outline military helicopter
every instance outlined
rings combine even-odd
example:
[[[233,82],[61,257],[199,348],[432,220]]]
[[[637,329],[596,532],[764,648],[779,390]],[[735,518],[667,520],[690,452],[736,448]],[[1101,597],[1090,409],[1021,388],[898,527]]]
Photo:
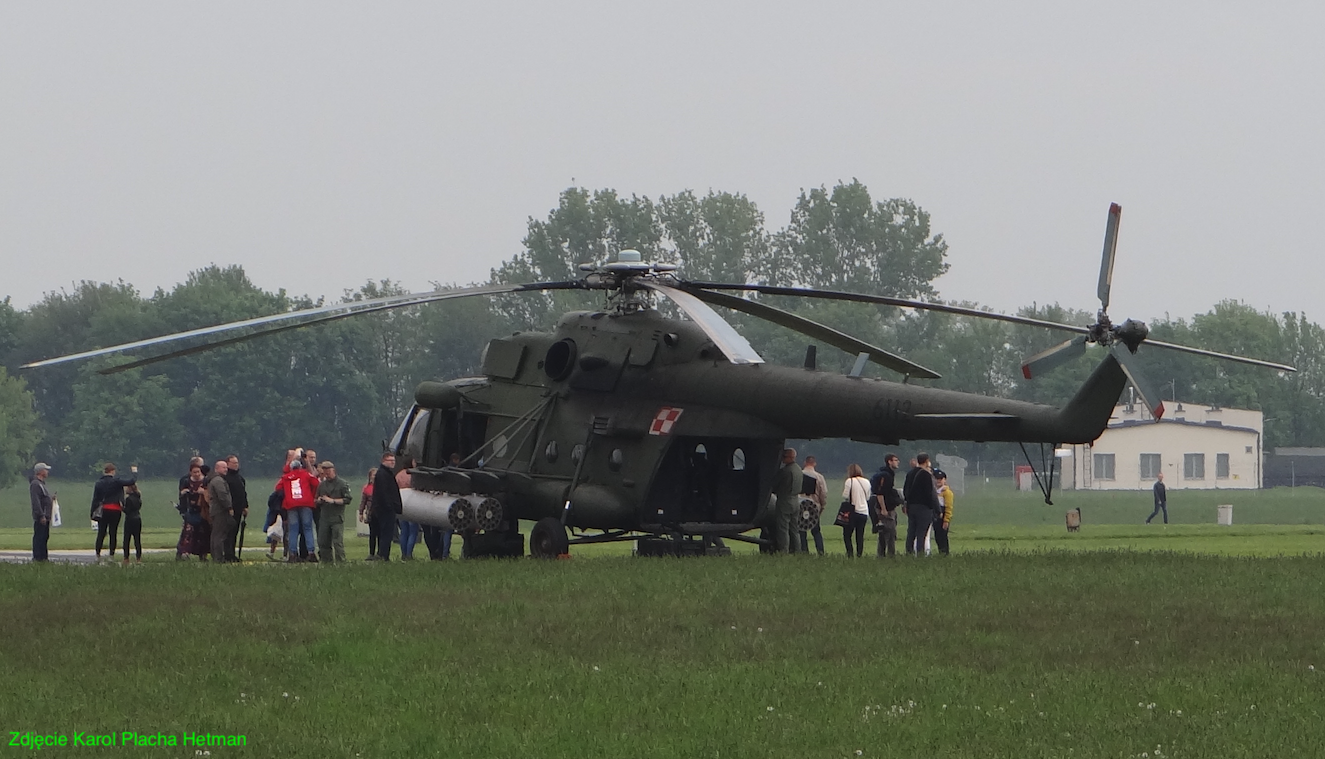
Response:
[[[1134,355],[1141,344],[1287,371],[1290,366],[1147,339],[1147,325],[1131,319],[1114,326],[1107,313],[1121,210],[1116,203],[1109,210],[1098,290],[1101,305],[1094,325],[1076,326],[937,303],[811,288],[689,281],[677,276],[675,265],[642,261],[638,251],[622,250],[610,264],[581,264],[582,277],[567,281],[485,286],[396,296],[261,317],[35,362],[29,368],[250,328],[258,329],[113,367],[103,372],[120,371],[272,334],[368,313],[459,298],[561,290],[601,291],[606,297],[602,310],[567,312],[551,332],[523,332],[491,340],[482,355],[482,376],[421,383],[413,405],[386,446],[417,462],[403,517],[462,532],[467,556],[524,554],[518,520],[534,521],[528,549],[536,558],[564,555],[572,545],[638,540],[641,552],[705,552],[726,539],[766,544],[749,533],[771,522],[770,491],[785,439],[844,438],[890,445],[906,439],[1040,442],[1045,500],[1050,502],[1054,445],[1091,442],[1100,435],[1128,381],[1158,419],[1165,412],[1159,396],[1136,368]],[[791,296],[923,309],[1077,333],[1074,338],[1027,360],[1022,371],[1028,380],[1083,354],[1092,343],[1108,350],[1099,365],[1064,408],[912,385],[910,378],[938,378],[938,373],[841,331],[736,293]],[[770,365],[712,307],[731,308],[778,324],[858,357],[846,375],[817,370],[813,345],[802,368]],[[868,361],[903,374],[902,383],[861,376]],[[687,318],[670,318],[657,308],[660,298],[672,302]]]

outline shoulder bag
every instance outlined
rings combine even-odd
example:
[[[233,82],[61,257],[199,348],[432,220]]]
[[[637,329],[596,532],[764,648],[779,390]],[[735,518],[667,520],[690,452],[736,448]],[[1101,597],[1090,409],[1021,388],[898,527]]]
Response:
[[[846,527],[851,525],[851,518],[854,512],[854,505],[849,499],[842,502],[834,524],[839,526]],[[853,480],[849,481],[850,486],[853,490],[856,486]]]

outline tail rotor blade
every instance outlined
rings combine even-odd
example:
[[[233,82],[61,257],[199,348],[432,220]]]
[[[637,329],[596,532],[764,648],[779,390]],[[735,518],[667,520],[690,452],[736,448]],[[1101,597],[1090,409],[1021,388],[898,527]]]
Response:
[[[1059,344],[1033,356],[1025,361],[1022,368],[1023,376],[1028,380],[1046,373],[1059,366],[1083,355],[1086,350],[1087,336],[1081,335]]]
[[[1121,206],[1116,203],[1112,203],[1109,210],[1107,222],[1097,294],[1101,303],[1101,308],[1106,312],[1109,304],[1112,275],[1116,253],[1117,238],[1121,213]]]
[[[1165,409],[1158,391],[1140,371],[1134,356],[1124,345],[1116,343],[1111,348],[1112,353],[1119,363],[1131,384],[1135,387],[1142,400],[1156,419],[1162,418]]]

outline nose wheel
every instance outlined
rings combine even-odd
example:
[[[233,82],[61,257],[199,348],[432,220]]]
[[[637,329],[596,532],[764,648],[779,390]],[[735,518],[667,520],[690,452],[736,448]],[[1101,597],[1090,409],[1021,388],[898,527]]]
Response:
[[[533,527],[530,538],[530,554],[535,558],[552,559],[569,553],[569,541],[566,530],[560,519],[553,517],[549,517],[539,520]]]

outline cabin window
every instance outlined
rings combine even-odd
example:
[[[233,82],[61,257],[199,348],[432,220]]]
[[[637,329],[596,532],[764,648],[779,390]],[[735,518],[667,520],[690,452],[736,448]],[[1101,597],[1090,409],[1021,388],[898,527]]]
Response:
[[[622,449],[613,449],[609,456],[608,463],[610,469],[615,472],[620,471],[623,465],[624,459],[624,455]]]
[[[1111,453],[1097,453],[1093,455],[1093,470],[1094,478],[1100,480],[1115,480],[1115,454]]]
[[[1230,476],[1230,454],[1226,453],[1220,453],[1216,455],[1216,479],[1228,479]]]
[[[549,441],[545,449],[545,458],[548,463],[555,463],[559,453],[556,441]]]
[[[744,451],[740,448],[735,448],[731,457],[731,469],[735,471],[741,471],[745,469],[746,465],[746,459]]]
[[[1184,479],[1201,480],[1205,478],[1205,455],[1202,453],[1189,453],[1184,455]]]
[[[571,456],[572,462],[578,465],[582,459],[584,454],[584,444],[576,444],[573,449]]]
[[[417,462],[423,461],[427,448],[426,442],[431,414],[431,410],[421,410],[414,418],[411,426],[408,431],[403,452]]]
[[[1156,479],[1161,470],[1161,455],[1157,453],[1142,453],[1140,456],[1140,475],[1141,479]]]

